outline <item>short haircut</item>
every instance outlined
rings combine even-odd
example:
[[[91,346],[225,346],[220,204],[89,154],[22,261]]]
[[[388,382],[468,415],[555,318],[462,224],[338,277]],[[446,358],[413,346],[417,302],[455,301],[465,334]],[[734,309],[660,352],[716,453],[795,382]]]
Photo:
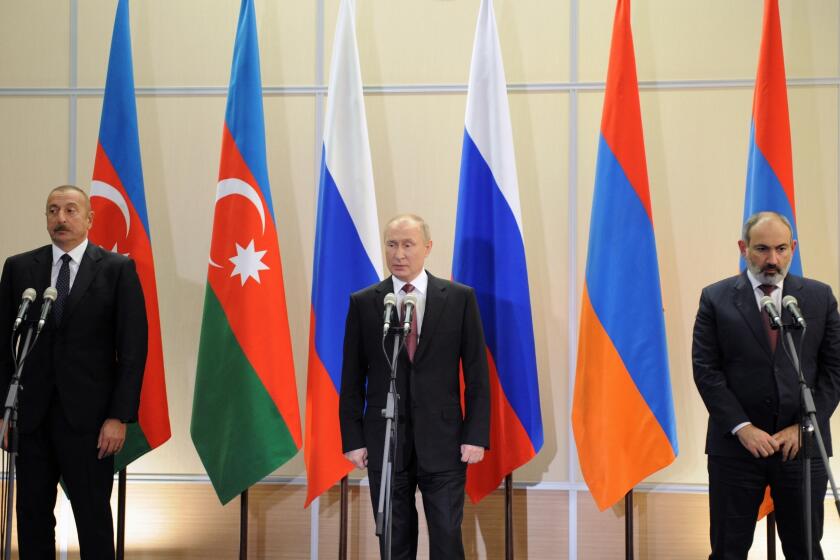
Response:
[[[84,200],[84,204],[87,211],[90,212],[91,210],[91,206],[89,197],[86,192],[82,189],[74,185],[63,185],[53,188],[49,193],[47,199],[53,194],[57,192],[75,191],[81,194]]]
[[[398,222],[409,221],[414,223],[420,227],[422,231],[425,243],[431,240],[430,229],[425,220],[420,215],[409,213],[405,213],[394,216],[386,224],[383,233],[383,239],[385,233],[390,227]]]
[[[743,225],[741,239],[749,247],[751,229],[761,221],[775,218],[782,222],[788,229],[790,233],[791,240],[793,240],[793,231],[790,221],[783,215],[779,213],[771,211],[762,211],[751,215]]]

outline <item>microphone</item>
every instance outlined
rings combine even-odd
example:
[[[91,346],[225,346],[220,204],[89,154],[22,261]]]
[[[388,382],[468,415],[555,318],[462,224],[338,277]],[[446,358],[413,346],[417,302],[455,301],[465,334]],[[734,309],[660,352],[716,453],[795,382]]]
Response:
[[[791,295],[787,295],[782,300],[783,306],[790,312],[793,317],[795,322],[802,328],[806,328],[806,322],[801,312],[795,297]]]
[[[387,293],[384,298],[384,302],[385,310],[384,308],[383,331],[383,337],[387,335],[390,329],[393,310],[396,305],[396,295],[393,293]]]
[[[30,305],[35,299],[37,295],[36,291],[32,288],[26,288],[23,293],[21,301],[13,327],[13,333],[16,332],[24,320]]]
[[[417,299],[416,295],[409,293],[404,297],[403,303],[405,306],[405,315],[403,321],[403,328],[405,333],[409,333],[411,325],[412,314],[415,310]]]
[[[770,319],[771,326],[775,326],[775,328],[782,328],[783,324],[780,316],[771,297],[769,296],[763,296],[760,301],[760,305],[768,315]]]
[[[40,334],[45,324],[53,303],[57,297],[57,293],[56,289],[52,287],[48,287],[44,291],[42,298],[43,300],[40,317],[37,325],[36,334]]]

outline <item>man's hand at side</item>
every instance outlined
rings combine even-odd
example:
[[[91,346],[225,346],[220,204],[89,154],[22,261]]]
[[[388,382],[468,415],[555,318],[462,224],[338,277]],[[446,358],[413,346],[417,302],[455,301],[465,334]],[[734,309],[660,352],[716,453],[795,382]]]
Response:
[[[755,458],[768,457],[780,449],[780,443],[772,436],[766,432],[748,423],[735,433],[742,444]]]
[[[461,461],[470,464],[474,464],[482,461],[485,451],[483,447],[466,444],[462,444],[460,447],[461,455]]]
[[[361,469],[366,469],[368,462],[368,453],[366,448],[361,448],[344,453],[344,455],[356,468]]]
[[[117,419],[110,418],[105,420],[101,428],[98,439],[97,446],[99,450],[98,455],[99,459],[118,453],[122,448],[124,444],[126,435],[126,425]]]
[[[794,424],[774,434],[773,437],[780,445],[780,450],[782,453],[782,461],[795,458],[798,453],[800,447],[799,430],[799,424]]]

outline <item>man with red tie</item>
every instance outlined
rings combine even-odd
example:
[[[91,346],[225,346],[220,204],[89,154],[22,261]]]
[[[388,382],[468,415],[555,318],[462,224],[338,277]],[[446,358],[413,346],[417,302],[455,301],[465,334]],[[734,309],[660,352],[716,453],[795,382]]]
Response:
[[[432,245],[428,226],[420,216],[404,213],[387,222],[384,234],[386,261],[392,276],[352,295],[346,322],[339,411],[344,454],[358,469],[368,468],[373,509],[377,509],[386,420],[380,414],[386,404],[391,370],[383,350],[382,332],[385,294],[395,294],[399,310],[408,292],[415,295],[417,303],[410,337],[398,359],[399,429],[393,488],[392,559],[416,559],[418,522],[414,495],[419,486],[429,529],[430,559],[464,559],[461,529],[467,464],[480,462],[489,443],[489,384],[485,342],[476,298],[472,288],[432,276],[423,267]],[[461,404],[459,373],[462,366],[465,386],[463,410]],[[393,333],[386,337],[384,347],[393,348]],[[379,551],[385,556],[382,538]]]
[[[703,290],[694,328],[693,347],[694,380],[709,413],[706,447],[708,458],[712,559],[746,559],[753,537],[759,506],[769,484],[775,505],[778,528],[786,558],[807,558],[802,493],[802,469],[799,422],[801,415],[798,375],[777,331],[772,328],[760,302],[767,296],[773,301],[785,324],[793,322],[790,312],[782,306],[783,297],[794,296],[808,324],[803,338],[794,337],[805,380],[813,391],[817,418],[829,455],[832,447],[828,421],[840,400],[840,320],[836,300],[829,286],[818,281],[787,274],[796,245],[788,219],[774,212],[759,212],[745,221],[739,246],[748,268],[739,275],[714,283]],[[823,504],[828,479],[814,440],[809,437],[807,456],[812,457],[812,518],[814,559],[824,558],[819,545],[823,524]]]

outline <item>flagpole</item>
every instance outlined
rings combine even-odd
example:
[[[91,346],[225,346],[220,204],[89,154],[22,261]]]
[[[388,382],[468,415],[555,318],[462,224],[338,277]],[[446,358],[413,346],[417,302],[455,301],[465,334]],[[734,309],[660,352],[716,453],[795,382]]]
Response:
[[[514,556],[513,514],[512,503],[512,488],[513,486],[512,473],[505,476],[505,556],[506,560],[513,560]]]
[[[248,526],[248,488],[240,494],[240,543],[239,560],[247,560],[247,548]]]
[[[766,537],[767,547],[767,560],[776,560],[776,547],[775,538],[776,534],[775,525],[775,512],[770,512],[766,517],[767,533]]]
[[[122,468],[118,474],[118,490],[117,513],[116,555],[116,560],[123,560],[125,547],[125,512],[126,492],[127,468]]]
[[[346,475],[340,480],[340,516],[339,539],[339,547],[338,556],[339,560],[347,560],[347,537],[348,515],[349,489],[349,485],[348,476]]]
[[[625,556],[626,560],[633,560],[634,556],[633,521],[634,514],[633,507],[633,490],[632,488],[625,494]]]

